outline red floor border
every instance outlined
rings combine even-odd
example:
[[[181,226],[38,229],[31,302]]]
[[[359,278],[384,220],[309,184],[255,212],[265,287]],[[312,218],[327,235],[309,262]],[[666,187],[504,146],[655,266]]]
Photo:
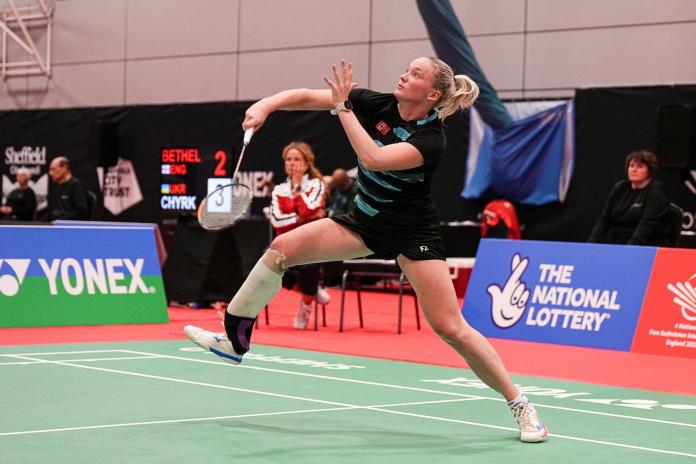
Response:
[[[315,333],[311,328],[301,331],[292,329],[292,318],[297,307],[297,296],[284,290],[271,304],[270,325],[266,326],[261,315],[261,326],[254,334],[254,343],[292,348],[457,367],[465,367],[463,360],[434,334],[423,321],[423,330],[416,330],[411,298],[406,298],[404,313],[404,334],[396,335],[396,295],[380,293],[364,293],[365,329],[357,328],[357,307],[353,293],[346,296],[346,332],[338,333],[338,313],[340,293],[332,288],[331,293],[334,300],[327,308],[327,325]],[[691,395],[696,395],[696,360],[596,349],[497,339],[490,340],[503,359],[509,371],[518,374]],[[182,332],[184,325],[193,324],[212,330],[221,330],[216,311],[181,308],[169,308],[170,322],[165,324],[51,327],[33,328],[0,328],[0,345],[20,345],[185,339]]]

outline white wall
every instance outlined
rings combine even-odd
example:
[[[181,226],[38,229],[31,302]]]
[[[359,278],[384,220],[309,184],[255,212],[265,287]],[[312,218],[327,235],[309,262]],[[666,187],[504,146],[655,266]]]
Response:
[[[392,90],[400,72],[413,57],[433,52],[414,0],[143,0],[57,0],[55,12],[52,77],[13,77],[0,82],[0,109],[69,107],[233,100],[253,100],[282,89],[296,87],[323,87],[321,76],[328,73],[330,64],[345,57],[354,63],[357,83],[382,91]],[[568,96],[577,87],[695,83],[696,0],[451,0],[486,74],[503,97]]]

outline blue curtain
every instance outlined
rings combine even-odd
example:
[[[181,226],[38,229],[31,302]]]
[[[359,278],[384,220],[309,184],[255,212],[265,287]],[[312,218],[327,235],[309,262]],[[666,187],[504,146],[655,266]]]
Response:
[[[469,151],[469,173],[462,196],[466,198],[504,198],[515,203],[539,205],[564,200],[572,172],[574,155],[573,102],[567,102],[513,122],[506,127],[495,129],[487,125],[483,125],[483,138],[477,141],[475,115],[472,116],[472,128]]]

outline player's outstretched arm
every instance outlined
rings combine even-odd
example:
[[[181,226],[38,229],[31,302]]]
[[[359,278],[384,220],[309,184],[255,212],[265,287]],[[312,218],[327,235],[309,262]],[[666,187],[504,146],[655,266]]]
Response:
[[[283,91],[258,101],[248,108],[242,125],[243,129],[253,128],[257,130],[263,125],[269,114],[277,110],[327,110],[334,107],[332,102],[331,91],[322,89],[308,89],[302,88]]]

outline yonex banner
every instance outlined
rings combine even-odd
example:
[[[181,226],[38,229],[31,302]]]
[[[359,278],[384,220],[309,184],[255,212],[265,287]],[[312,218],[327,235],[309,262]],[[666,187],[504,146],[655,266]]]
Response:
[[[104,227],[62,226],[0,226],[0,327],[20,327],[168,322],[168,317],[155,240],[151,227]]]
[[[480,243],[473,272],[466,295],[463,311],[465,318],[485,336],[630,351],[657,248],[652,247],[620,246],[574,243],[484,239]]]

